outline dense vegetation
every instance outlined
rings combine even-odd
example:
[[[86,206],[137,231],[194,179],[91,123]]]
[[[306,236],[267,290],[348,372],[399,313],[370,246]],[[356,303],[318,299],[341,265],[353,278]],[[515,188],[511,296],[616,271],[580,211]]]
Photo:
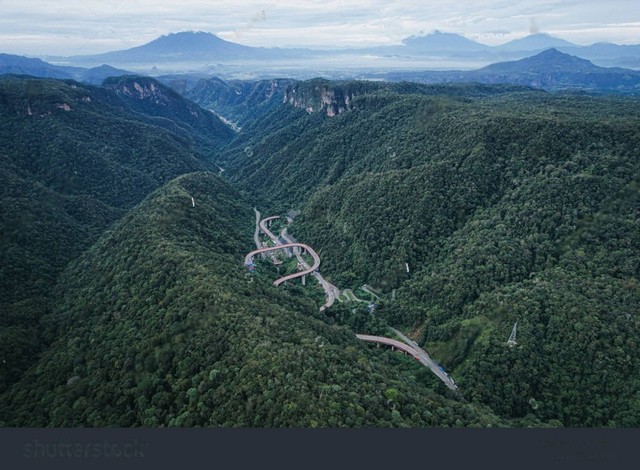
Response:
[[[237,81],[225,81],[215,77],[207,79],[201,79],[193,84],[183,84],[183,79],[168,79],[167,83],[171,86],[182,91],[186,97],[198,102],[202,107],[213,110],[239,127],[256,120],[260,116],[281,105],[288,86],[295,82],[289,79],[267,80],[257,82]]]
[[[507,85],[428,85],[325,81],[198,82],[187,91],[192,99],[243,126],[236,138],[218,120],[151,79],[122,77],[95,88],[72,82],[11,77],[0,80],[2,211],[2,309],[0,313],[3,366],[0,424],[22,426],[551,426],[637,426],[640,413],[639,317],[640,226],[640,109],[637,99],[553,94]],[[317,284],[272,286],[276,268],[262,261],[253,275],[240,262],[251,248],[255,205],[266,215],[300,209],[290,231],[321,254],[323,275],[342,289],[371,285],[382,295],[371,317],[360,303],[342,301],[320,314]],[[440,381],[414,360],[360,343],[353,333],[389,334],[386,323],[403,330],[423,346],[453,375],[465,399],[452,395]],[[218,177],[214,162],[225,167],[230,183]],[[516,345],[506,343],[517,320]]]
[[[252,212],[249,205],[226,183],[213,174],[199,173],[180,177],[155,192],[133,210],[65,271],[58,283],[59,296],[52,313],[43,320],[52,344],[38,362],[4,398],[4,424],[38,426],[305,426],[493,426],[502,424],[488,409],[445,398],[399,372],[403,358],[373,352],[344,327],[329,326],[316,307],[292,290],[275,289],[269,278],[248,274],[240,261],[251,248]]]
[[[37,329],[38,318],[48,309],[48,297],[57,276],[67,263],[94,242],[106,228],[156,188],[181,174],[212,168],[207,156],[198,152],[191,140],[158,126],[156,118],[130,111],[127,105],[111,91],[74,82],[7,76],[0,79],[0,225],[2,232],[2,245],[0,269],[0,348],[4,360],[0,364],[0,390],[12,383],[31,362],[41,345]]]
[[[587,60],[550,48],[531,57],[518,60],[493,64],[477,70],[465,71],[395,71],[375,75],[390,81],[407,80],[423,83],[457,83],[461,82],[496,83],[504,83],[525,85],[550,91],[571,90],[578,92],[613,93],[636,95],[640,94],[640,71],[615,67],[600,67]]]
[[[152,78],[140,76],[125,75],[127,76],[111,77],[104,80],[103,86],[115,92],[132,111],[139,112],[147,116],[160,118],[152,120],[154,124],[166,128],[187,139],[192,139],[195,145],[202,153],[211,157],[215,157],[220,149],[228,143],[235,135],[233,130],[212,113],[181,96],[174,90]]]
[[[344,289],[370,282],[388,293],[377,312],[387,321],[411,333],[449,369],[468,396],[490,405],[504,417],[521,417],[530,413],[546,421],[557,419],[566,425],[601,426],[637,426],[640,365],[637,358],[640,252],[638,210],[640,115],[637,99],[546,94],[542,92],[474,86],[424,87],[401,83],[353,93],[350,111],[331,117],[282,106],[250,126],[251,132],[240,136],[223,157],[236,183],[275,210],[303,209],[293,228],[298,237],[315,247],[323,259],[322,272]],[[518,346],[509,349],[506,342],[514,322],[518,321]],[[309,82],[308,101],[313,100],[315,83]],[[284,123],[275,133],[268,127],[275,121]]]

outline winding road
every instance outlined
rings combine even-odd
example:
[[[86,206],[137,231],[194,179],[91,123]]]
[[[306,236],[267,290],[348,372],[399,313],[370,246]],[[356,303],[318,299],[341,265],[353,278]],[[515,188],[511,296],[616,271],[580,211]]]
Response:
[[[254,206],[254,210],[256,215],[256,226],[254,234],[254,241],[256,245],[256,248],[259,249],[261,248],[260,237],[259,238],[260,227],[259,225],[261,213]]]
[[[274,281],[274,285],[277,286],[289,280],[309,274],[313,273],[320,265],[320,259],[316,252],[309,246],[301,243],[289,243],[276,246],[257,249],[249,253],[245,257],[245,265],[249,265],[251,262],[253,257],[258,254],[289,248],[299,247],[305,250],[307,250],[314,260],[314,264],[309,268],[306,264],[307,269],[290,275],[285,276]]]
[[[458,387],[446,373],[440,369],[424,350],[420,349],[414,342],[410,340],[400,333],[400,336],[405,340],[413,343],[413,346],[405,342],[401,342],[390,338],[377,336],[356,334],[357,338],[364,341],[391,346],[409,354],[431,370],[435,374],[452,390],[457,391]],[[399,333],[398,331],[394,329],[395,333]]]
[[[268,228],[266,224],[270,221],[273,220],[281,218],[278,216],[272,216],[261,220],[259,224],[260,230],[262,230],[276,245],[280,245],[281,244],[279,240]]]
[[[325,303],[320,309],[321,312],[327,308],[331,307],[340,293],[337,287],[325,280],[317,270],[312,269],[297,250],[292,250],[299,262],[305,269],[305,273],[311,273],[318,281],[325,292],[327,299]],[[285,245],[283,245],[276,235],[271,232],[267,226],[268,221],[279,219],[281,216],[272,216],[263,219],[256,223],[257,226],[256,231],[260,230],[272,240],[276,246],[282,246],[287,252]],[[290,245],[297,243],[287,234],[287,229],[286,227],[281,230],[281,237]],[[312,248],[305,244],[307,251],[313,256],[318,256]],[[297,273],[294,277],[299,277],[303,274]],[[319,264],[319,256],[318,258],[318,266]],[[289,217],[287,221],[291,220]]]
[[[280,250],[287,252],[291,249],[297,247],[306,250],[312,256],[314,263],[310,267],[302,256],[300,250],[291,250],[304,268],[302,271],[285,276],[276,280],[273,284],[277,286],[289,280],[311,274],[316,278],[326,293],[327,301],[320,309],[321,312],[330,307],[339,296],[340,292],[338,288],[325,280],[317,270],[320,265],[320,259],[317,253],[308,245],[295,242],[287,233],[286,226],[281,232],[281,236],[287,243],[283,244],[269,229],[266,224],[272,220],[278,219],[280,216],[272,216],[261,220],[259,211],[254,207],[256,215],[256,228],[254,234],[254,239],[257,249],[245,255],[245,265],[249,265],[255,255]],[[409,354],[430,370],[444,382],[447,387],[459,393],[457,384],[429,355],[425,350],[421,349],[419,345],[395,328],[389,327],[402,341],[390,338],[370,335],[356,334],[356,337],[362,341],[390,346]],[[261,248],[260,231],[264,232],[277,246]],[[364,284],[363,289],[374,297],[380,298]]]
[[[367,284],[366,284],[362,286],[362,290],[365,292],[369,293],[372,297],[373,298],[380,299],[380,297],[374,292],[371,289]]]
[[[389,327],[391,330],[419,355],[419,359],[422,364],[426,366],[446,384],[451,390],[457,390],[458,387],[453,380],[430,356],[426,351],[420,348],[418,344],[410,339],[400,331],[392,327]]]
[[[325,303],[320,309],[320,311],[324,311],[327,308],[331,307],[340,294],[340,292],[338,288],[327,281],[323,277],[319,272],[315,271],[312,275],[316,278],[324,290],[326,295],[327,299]],[[282,238],[289,243],[294,243],[293,239],[287,234],[287,229],[288,228],[284,227],[281,233]],[[296,252],[295,254],[298,260],[303,266],[308,267],[307,263],[305,261],[300,254]]]

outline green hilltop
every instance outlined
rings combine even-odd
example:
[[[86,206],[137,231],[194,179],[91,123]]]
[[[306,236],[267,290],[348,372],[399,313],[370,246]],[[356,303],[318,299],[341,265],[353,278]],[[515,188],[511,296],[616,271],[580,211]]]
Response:
[[[2,300],[0,306],[2,366],[0,424],[8,426],[456,427],[529,426],[633,427],[638,425],[640,264],[639,187],[640,109],[637,98],[551,93],[510,85],[390,83],[274,80],[259,82],[200,80],[187,90],[172,78],[189,100],[151,78],[128,76],[110,79],[101,88],[67,81],[12,76],[0,78],[0,158],[2,185]],[[279,268],[260,260],[252,274],[241,263],[253,247],[255,206],[266,216],[292,214],[291,234],[319,252],[323,276],[342,290],[353,289],[322,313],[317,281],[273,287]],[[460,386],[459,396],[413,359],[359,342],[354,333],[389,335],[388,325],[401,330],[430,352]],[[366,295],[365,283],[379,294],[373,315],[349,297]],[[517,321],[515,344],[506,343]],[[215,115],[242,126],[233,130]]]
[[[396,367],[370,352],[347,328],[328,325],[311,303],[272,286],[270,279],[248,276],[240,261],[250,249],[253,213],[248,204],[233,188],[213,174],[196,173],[182,176],[163,186],[128,214],[67,268],[55,288],[61,294],[44,322],[51,345],[38,362],[6,396],[10,415],[5,422],[20,426],[239,426],[243,427],[392,426],[494,426],[502,423],[488,409],[447,399],[399,374]]]
[[[57,276],[66,264],[95,242],[102,232],[155,189],[181,174],[216,168],[210,161],[212,150],[204,154],[193,139],[159,125],[156,117],[133,111],[113,91],[76,82],[3,75],[0,79],[0,185],[2,193],[2,262],[0,266],[0,307],[2,326],[0,340],[4,361],[0,366],[0,391],[15,380],[30,363],[43,345],[37,333],[38,318],[49,309],[49,297]],[[227,129],[217,138],[229,140],[231,130]],[[210,133],[215,137],[218,128],[213,126]]]
[[[514,87],[496,88],[476,85],[436,86],[389,84],[344,87],[339,83],[329,84],[324,96],[343,97],[350,92],[350,109],[329,118],[324,111],[333,105],[317,99],[318,82],[297,84],[297,97],[303,109],[316,103],[316,112],[284,105],[256,121],[223,154],[230,178],[241,188],[280,211],[302,209],[294,231],[323,256],[322,272],[337,286],[355,288],[367,282],[387,293],[377,312],[391,324],[409,331],[457,376],[460,387],[507,418],[533,415],[542,420],[558,419],[566,426],[629,426],[636,422],[639,363],[636,359],[640,292],[637,279],[640,268],[638,218],[640,116],[637,99],[553,94]],[[514,322],[518,322],[518,345],[510,349],[506,343]],[[272,133],[270,126],[277,121],[283,125]]]

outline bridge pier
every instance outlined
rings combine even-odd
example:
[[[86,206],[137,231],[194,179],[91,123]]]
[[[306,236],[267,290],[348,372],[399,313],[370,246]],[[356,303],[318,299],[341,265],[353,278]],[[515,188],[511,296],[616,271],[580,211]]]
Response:
[[[306,275],[303,275],[302,278],[302,285],[305,286],[306,284]]]

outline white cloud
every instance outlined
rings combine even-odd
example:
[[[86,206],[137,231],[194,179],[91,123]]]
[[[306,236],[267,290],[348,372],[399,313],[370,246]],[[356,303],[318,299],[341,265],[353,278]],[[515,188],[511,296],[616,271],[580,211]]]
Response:
[[[607,41],[623,43],[640,43],[640,3],[627,0],[508,0],[349,0],[224,0],[58,0],[54,1],[0,0],[0,48],[5,52],[41,54],[84,54],[131,47],[145,43],[163,34],[185,30],[201,30],[217,33],[226,39],[253,46],[311,46],[315,45],[358,46],[365,44],[398,44],[407,36],[436,29],[463,34],[474,39],[493,44],[528,34],[532,27],[580,43]]]

